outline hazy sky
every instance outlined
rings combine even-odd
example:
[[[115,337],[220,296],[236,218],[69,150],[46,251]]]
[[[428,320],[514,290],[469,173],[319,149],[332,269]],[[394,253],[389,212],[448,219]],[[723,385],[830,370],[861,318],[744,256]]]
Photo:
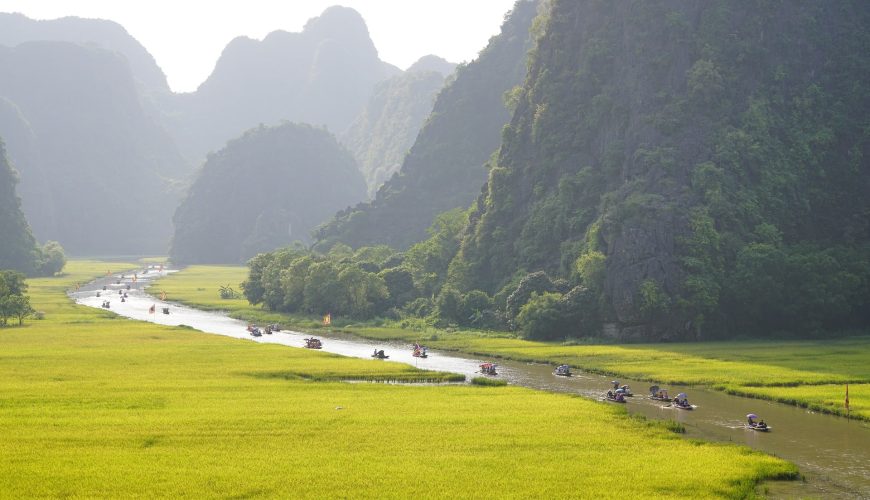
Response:
[[[382,59],[404,69],[422,56],[432,53],[454,62],[468,61],[475,58],[491,36],[497,34],[504,15],[513,5],[513,0],[210,0],[0,0],[0,12],[20,12],[35,19],[51,19],[67,16],[109,19],[119,23],[149,51],[166,74],[170,85],[174,91],[192,91],[210,74],[220,53],[231,39],[243,35],[258,39],[275,30],[300,31],[307,20],[320,14],[325,8],[336,4],[354,8],[361,13]]]

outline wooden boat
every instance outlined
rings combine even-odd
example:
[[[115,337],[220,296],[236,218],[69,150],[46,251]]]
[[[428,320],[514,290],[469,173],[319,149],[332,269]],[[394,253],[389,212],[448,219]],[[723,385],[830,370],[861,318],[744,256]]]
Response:
[[[567,377],[573,376],[568,365],[560,365],[555,369],[554,374],[554,375]]]
[[[311,349],[321,349],[322,347],[322,343],[319,339],[315,338],[306,338],[305,341],[306,342],[305,347]]]
[[[390,357],[389,356],[385,354],[383,350],[379,350],[379,351],[376,350],[372,355],[371,357],[378,359],[387,359]]]
[[[764,426],[760,426],[757,424],[753,425],[749,424],[745,426],[748,429],[759,432],[766,432],[770,431],[771,427],[766,425]]]
[[[610,402],[617,403],[625,404],[626,400],[623,398],[621,399],[614,395],[610,394],[605,394],[603,399]]]
[[[649,399],[659,401],[671,402],[672,400],[668,393],[667,389],[661,389],[659,386],[655,385],[650,387],[650,392]]]
[[[685,405],[673,403],[669,406],[677,409],[686,410],[694,410],[696,407],[696,405],[690,405],[692,404]]]
[[[414,349],[413,353],[412,354],[413,357],[424,358],[424,359],[429,357],[425,349]]]
[[[498,375],[495,364],[491,363],[484,363],[480,365],[480,372],[481,374],[494,376]]]

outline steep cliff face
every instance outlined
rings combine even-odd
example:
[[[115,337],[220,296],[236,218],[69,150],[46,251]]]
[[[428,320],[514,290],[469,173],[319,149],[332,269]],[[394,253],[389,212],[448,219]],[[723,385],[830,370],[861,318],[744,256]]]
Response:
[[[378,190],[374,200],[337,214],[335,219],[317,233],[318,245],[326,249],[338,241],[355,247],[382,244],[404,249],[426,237],[426,231],[437,214],[459,207],[467,207],[477,195],[486,178],[485,162],[499,146],[501,129],[509,120],[510,114],[503,101],[503,94],[522,82],[525,71],[525,57],[530,46],[529,29],[537,11],[536,2],[520,0],[506,19],[500,34],[492,38],[477,60],[457,69],[455,80],[440,92],[430,116],[404,160],[399,171]]]
[[[135,81],[124,58],[115,53],[65,42],[27,42],[12,48],[0,48],[0,125],[9,139],[9,148],[21,176],[20,192],[25,213],[39,239],[59,240],[71,253],[92,254],[164,253],[170,233],[170,216],[177,199],[168,179],[187,169],[171,138],[144,113]]]
[[[598,295],[608,330],[626,338],[693,338],[742,325],[735,318],[748,300],[744,292],[753,253],[766,244],[788,256],[817,258],[832,244],[844,249],[834,268],[860,276],[850,255],[866,258],[869,179],[866,109],[870,106],[867,22],[870,12],[862,2],[672,1],[615,2],[592,0],[553,0],[529,66],[529,73],[485,191],[479,199],[453,270],[454,281],[462,287],[496,291],[521,269],[572,278]],[[854,325],[867,321],[867,300],[854,299],[843,312]],[[861,285],[844,285],[848,296],[862,293]]]
[[[20,206],[20,200],[16,194],[17,174],[12,168],[8,161],[3,141],[0,138],[0,236],[0,270],[12,269],[20,272],[31,273],[36,269],[39,255],[35,240],[31,232]]]
[[[259,127],[228,143],[225,148],[209,157],[174,216],[175,229],[170,256],[175,263],[241,263],[261,252],[270,251],[297,241],[310,243],[310,231],[337,210],[365,198],[365,184],[351,155],[328,132],[308,126],[287,123],[277,127]]]
[[[363,108],[374,85],[400,72],[400,70],[380,60],[364,21],[356,11],[342,7],[330,7],[320,16],[309,21],[301,33],[275,31],[259,41],[244,37],[236,38],[225,48],[213,72],[196,92],[172,96],[163,103],[168,115],[168,126],[178,139],[180,146],[191,161],[198,162],[209,152],[222,147],[225,142],[260,124],[273,125],[283,120],[309,123],[319,126],[325,125],[335,133],[343,132]]]
[[[415,69],[413,65],[409,70],[375,86],[364,110],[355,120],[347,132],[341,135],[340,139],[353,153],[367,182],[370,196],[399,168],[408,150],[413,144],[421,127],[432,110],[433,102],[447,75],[437,71],[425,69]],[[416,66],[420,68],[430,67],[445,70],[450,67],[449,63],[439,64],[436,59]]]

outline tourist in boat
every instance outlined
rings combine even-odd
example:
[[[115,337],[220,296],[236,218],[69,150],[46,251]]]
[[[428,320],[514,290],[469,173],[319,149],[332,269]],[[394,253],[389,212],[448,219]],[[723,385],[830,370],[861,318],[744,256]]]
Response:
[[[767,424],[765,423],[763,419],[762,419],[758,422],[757,426],[758,428],[765,429],[767,428]]]

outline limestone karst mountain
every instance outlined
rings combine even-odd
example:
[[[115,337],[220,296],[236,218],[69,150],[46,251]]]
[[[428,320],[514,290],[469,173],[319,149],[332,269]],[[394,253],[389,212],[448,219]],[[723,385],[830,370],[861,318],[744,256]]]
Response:
[[[327,131],[306,125],[287,123],[274,127],[258,127],[229,142],[224,149],[210,155],[174,216],[175,230],[170,255],[175,263],[242,263],[257,253],[288,245],[296,241],[310,243],[310,231],[338,210],[365,197],[365,183],[351,155]]]

